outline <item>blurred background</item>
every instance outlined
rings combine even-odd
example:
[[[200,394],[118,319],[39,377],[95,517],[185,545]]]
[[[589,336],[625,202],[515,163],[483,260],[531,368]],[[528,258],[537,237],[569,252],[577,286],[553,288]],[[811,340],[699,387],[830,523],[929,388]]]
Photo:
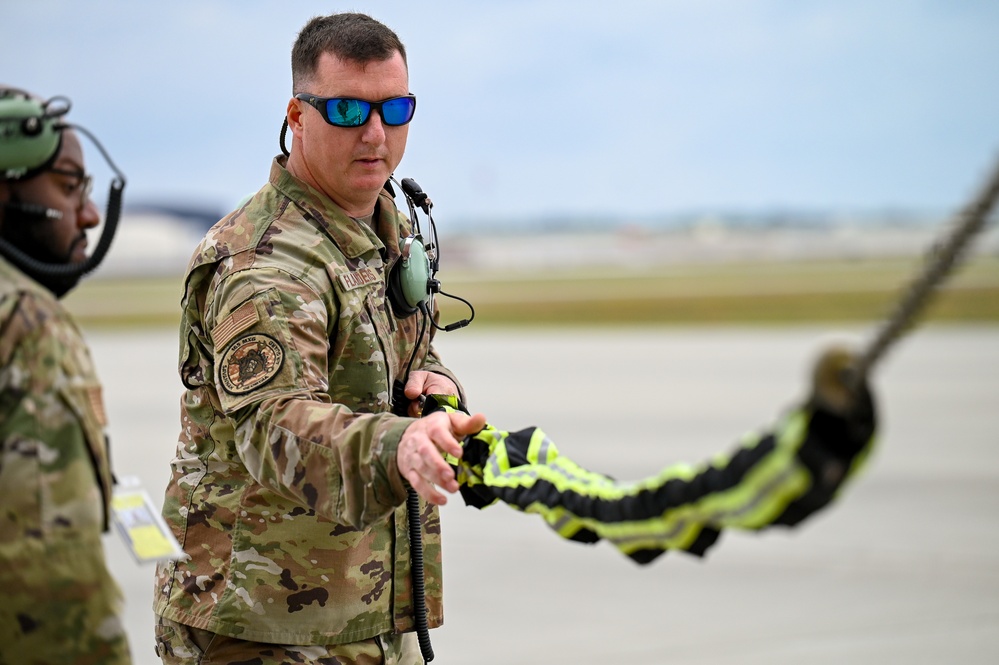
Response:
[[[0,83],[72,100],[70,120],[93,131],[128,178],[122,224],[105,264],[66,299],[91,341],[106,388],[117,472],[141,477],[159,503],[177,434],[176,330],[183,269],[204,230],[265,182],[290,93],[290,49],[299,29],[314,15],[347,10],[367,12],[392,27],[406,44],[418,110],[398,177],[413,177],[430,194],[441,239],[443,286],[476,305],[474,325],[437,341],[481,409],[501,428],[542,425],[573,458],[624,478],[646,475],[671,462],[704,459],[771,418],[797,396],[813,353],[832,337],[860,340],[891,307],[951,215],[973,195],[999,154],[999,4],[982,0],[613,2],[563,1],[296,3],[236,1],[148,3],[37,0],[0,3]],[[445,517],[448,625],[438,633],[440,662],[610,662],[623,656],[640,663],[996,662],[999,613],[999,474],[995,432],[999,429],[999,234],[993,222],[925,314],[927,325],[890,358],[875,386],[884,397],[884,451],[852,497],[800,537],[727,538],[705,566],[674,558],[639,570],[608,549],[563,544],[523,516],[450,507]],[[137,663],[151,663],[151,570],[133,565],[119,543],[109,538],[109,550],[126,592]],[[110,172],[85,140],[88,165],[98,176],[94,197],[103,208]],[[500,625],[509,643],[483,646],[481,632]],[[468,316],[464,307],[443,300],[445,321]]]
[[[365,11],[396,29],[409,53],[412,89],[420,101],[398,177],[414,177],[433,198],[441,234],[460,237],[443,247],[453,265],[533,267],[538,263],[605,262],[607,254],[642,246],[641,262],[672,261],[718,245],[718,235],[729,229],[793,227],[855,229],[925,225],[938,220],[967,199],[999,151],[999,5],[986,0],[861,2],[713,1],[702,2],[517,0],[427,3],[373,0],[363,3],[238,1],[147,3],[120,1],[33,0],[0,5],[5,35],[0,45],[4,82],[73,100],[71,119],[95,132],[128,177],[126,221],[108,267],[181,270],[203,229],[263,184],[269,172],[290,90],[290,49],[299,29],[311,16],[342,10]],[[528,251],[505,235],[569,230],[602,236],[581,260],[564,238]],[[856,237],[821,238],[822,251],[863,252]],[[677,228],[699,233],[695,246],[647,239]],[[879,235],[873,251],[890,251],[900,234]],[[774,246],[753,244],[741,253],[772,257]],[[795,252],[797,237],[779,246],[781,252]],[[89,165],[100,173],[100,159],[92,152]]]
[[[113,250],[93,283],[122,277],[139,295],[109,300],[106,291],[77,308],[84,317],[174,321],[178,276],[205,229],[265,182],[290,91],[290,49],[299,29],[313,15],[341,10],[364,10],[393,27],[407,46],[418,111],[397,177],[414,177],[432,197],[441,239],[445,285],[477,299],[479,322],[619,322],[869,318],[876,314],[946,219],[974,193],[999,151],[999,6],[990,2],[636,2],[617,3],[534,1],[416,3],[393,1],[363,3],[175,2],[164,4],[41,0],[0,5],[5,34],[0,47],[6,83],[73,100],[71,119],[96,133],[127,177],[124,218]],[[949,285],[960,293],[932,315],[948,318],[996,318],[996,232],[991,231],[973,249],[982,260]],[[106,197],[109,171],[91,147],[88,166],[99,175],[95,199]],[[792,289],[822,293],[822,305],[809,308],[787,291]]]

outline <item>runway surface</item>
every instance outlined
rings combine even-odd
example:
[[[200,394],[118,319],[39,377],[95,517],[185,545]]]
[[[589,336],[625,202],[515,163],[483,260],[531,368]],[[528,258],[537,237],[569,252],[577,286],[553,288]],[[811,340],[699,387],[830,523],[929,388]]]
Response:
[[[872,381],[880,406],[881,444],[868,469],[833,508],[797,530],[725,534],[705,560],[670,553],[648,566],[638,566],[605,544],[588,546],[564,542],[537,519],[498,505],[481,512],[465,507],[456,495],[443,510],[446,625],[431,632],[437,664],[588,663],[769,665],[999,663],[999,342],[999,326],[931,327],[917,331],[889,356]],[[473,327],[437,338],[439,351],[462,379],[474,408],[502,429],[540,425],[565,454],[584,466],[629,481],[676,462],[698,462],[729,448],[742,433],[764,426],[803,395],[808,364],[829,340],[856,340],[866,330],[822,328],[477,329]],[[137,332],[87,332],[105,388],[116,474],[141,477],[157,505],[161,502],[178,429],[177,338],[173,329]],[[114,535],[107,537],[108,557],[126,595],[128,628],[136,665],[160,663],[152,651],[152,567],[136,565]]]

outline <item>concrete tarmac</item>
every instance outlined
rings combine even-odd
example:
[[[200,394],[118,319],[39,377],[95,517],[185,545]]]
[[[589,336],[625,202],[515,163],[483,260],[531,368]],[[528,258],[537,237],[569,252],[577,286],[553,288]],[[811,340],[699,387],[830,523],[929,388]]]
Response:
[[[535,518],[498,505],[476,512],[455,495],[443,510],[446,626],[431,632],[437,664],[589,663],[767,665],[997,663],[999,652],[999,326],[933,326],[918,330],[895,349],[875,374],[873,384],[879,405],[881,444],[866,471],[833,507],[796,530],[725,534],[704,560],[671,552],[647,566],[636,565],[605,543],[589,546],[562,541]],[[742,433],[764,426],[804,394],[807,367],[828,341],[861,339],[866,329],[809,328],[477,329],[439,335],[437,347],[463,381],[471,403],[501,429],[542,426],[562,452],[584,466],[625,480],[638,479],[675,462],[695,463],[730,448]],[[138,476],[160,505],[178,430],[177,337],[173,329],[136,332],[87,332],[105,388],[116,474]],[[126,595],[128,628],[136,665],[153,665],[152,567],[136,565],[116,535],[107,536],[108,557]]]

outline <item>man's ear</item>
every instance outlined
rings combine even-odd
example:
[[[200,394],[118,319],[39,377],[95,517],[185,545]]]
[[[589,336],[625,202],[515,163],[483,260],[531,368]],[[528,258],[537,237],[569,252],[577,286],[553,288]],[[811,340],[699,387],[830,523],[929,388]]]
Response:
[[[289,100],[286,112],[286,116],[289,127],[294,134],[299,136],[302,128],[301,118],[302,110],[302,102],[299,100],[293,97]]]

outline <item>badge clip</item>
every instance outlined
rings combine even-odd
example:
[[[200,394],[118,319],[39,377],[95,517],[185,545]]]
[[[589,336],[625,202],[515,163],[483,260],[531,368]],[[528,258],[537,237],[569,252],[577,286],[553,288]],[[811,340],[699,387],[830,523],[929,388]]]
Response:
[[[120,536],[137,562],[141,564],[164,560],[180,559],[186,556],[175,537],[167,526],[160,513],[153,505],[148,493],[142,486],[138,478],[128,477],[121,480],[114,490],[111,502],[112,520]]]

